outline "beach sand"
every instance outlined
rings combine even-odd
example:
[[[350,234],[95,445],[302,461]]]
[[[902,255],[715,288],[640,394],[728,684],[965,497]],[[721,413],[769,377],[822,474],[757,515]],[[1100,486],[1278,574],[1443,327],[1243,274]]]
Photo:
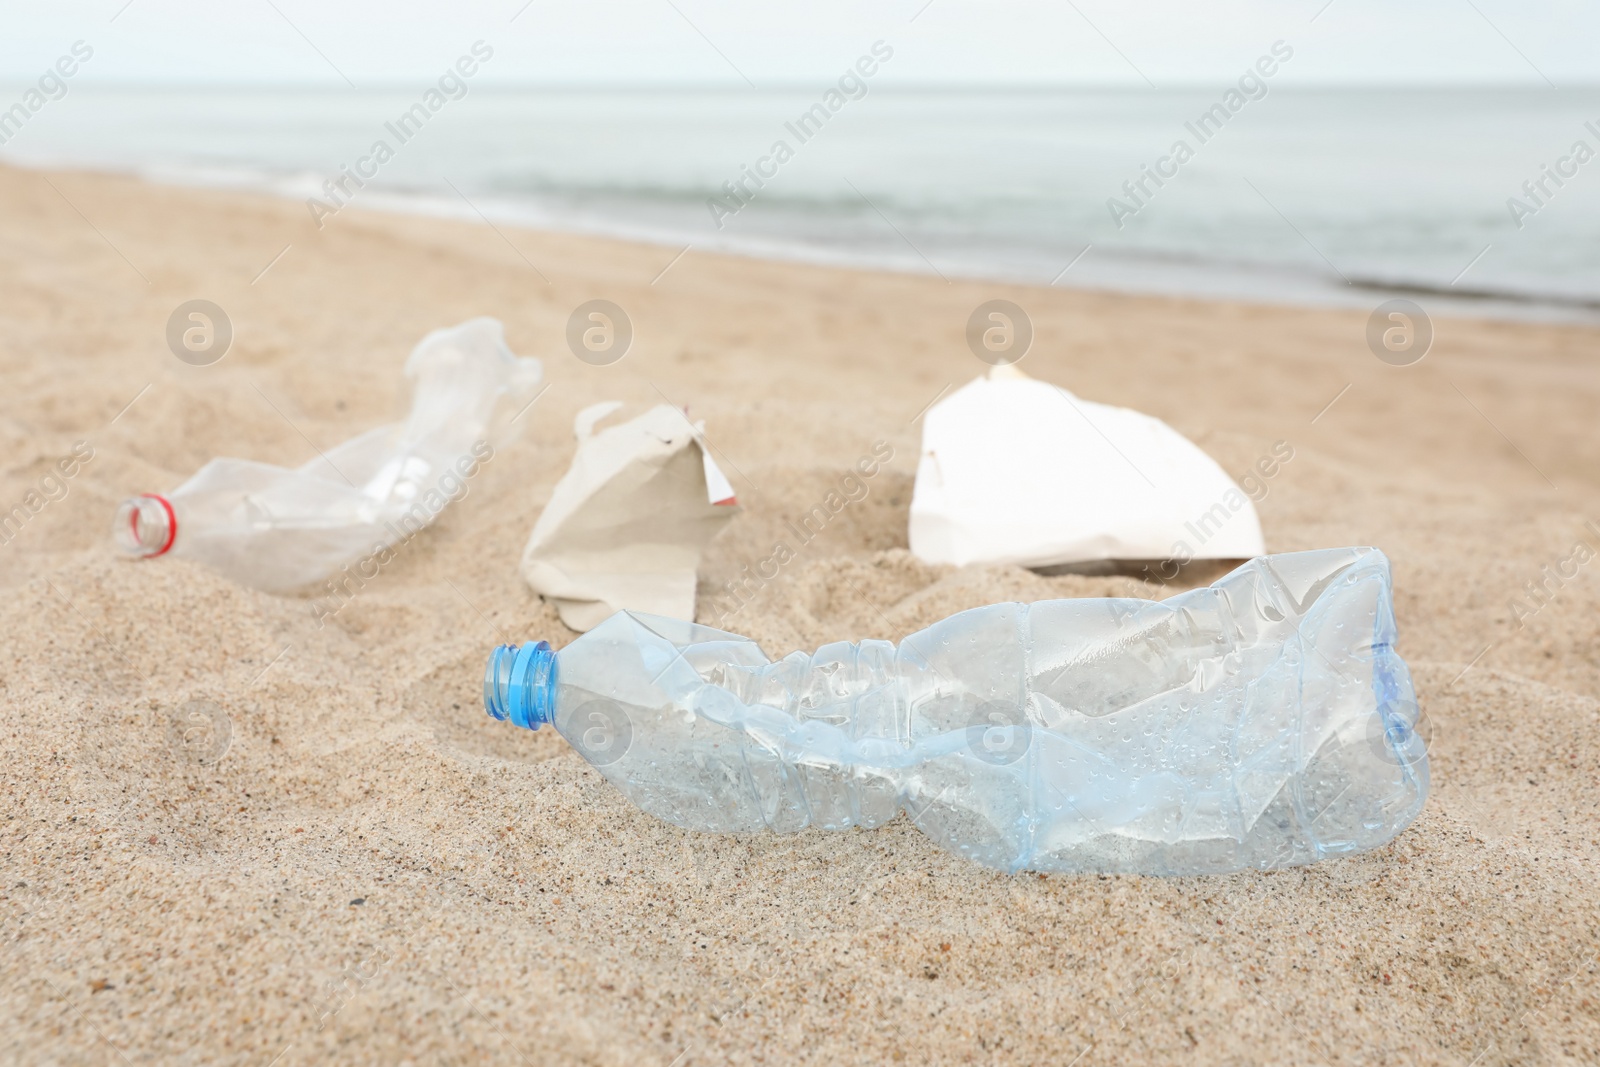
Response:
[[[1510,604],[1581,541],[1600,545],[1600,367],[1595,329],[1440,319],[1432,353],[1411,368],[1382,365],[1365,347],[1366,311],[1293,309],[1100,294],[759,262],[599,239],[347,210],[317,231],[302,204],[243,194],[150,186],[132,178],[0,169],[0,448],[4,510],[24,501],[80,440],[94,453],[1,549],[0,778],[4,788],[0,1059],[17,1063],[596,1063],[1330,1063],[1600,1063],[1600,623],[1600,563],[1588,562],[1531,618]],[[1013,567],[928,567],[907,554],[905,529],[923,407],[983,371],[962,340],[968,313],[994,296],[1026,307],[1038,336],[1021,369],[1095,399],[1164,417],[1238,475],[1282,440],[1294,450],[1259,506],[1270,551],[1376,544],[1393,558],[1401,640],[1431,727],[1433,792],[1419,820],[1385,849],[1308,868],[1210,878],[1003,876],[939,851],[903,818],[880,831],[719,837],[681,832],[635,811],[551,731],[518,732],[483,715],[478,679],[494,643],[572,636],[515,573],[522,543],[573,452],[572,416],[597,400],[686,405],[707,431],[744,507],[704,562],[701,608],[881,440],[895,455],[870,488],[730,623],[776,654],[837,639],[896,638],[958,609],[1008,599],[1174,592],[1130,577],[1041,576]],[[117,559],[107,529],[119,498],[174,487],[215,454],[294,465],[407,409],[401,362],[423,333],[481,314],[503,319],[513,350],[544,359],[550,387],[456,505],[320,629],[307,598],[265,596],[182,561]],[[200,296],[226,308],[237,337],[220,364],[188,367],[165,348],[164,325],[177,303]],[[597,296],[627,308],[637,337],[621,363],[588,367],[564,348],[567,314]],[[210,748],[182,734],[195,700],[221,708]]]

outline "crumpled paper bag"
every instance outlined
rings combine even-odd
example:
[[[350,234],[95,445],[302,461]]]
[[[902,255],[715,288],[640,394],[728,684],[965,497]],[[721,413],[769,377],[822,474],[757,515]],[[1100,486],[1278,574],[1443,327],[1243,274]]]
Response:
[[[555,488],[524,549],[520,570],[530,587],[556,605],[563,623],[577,631],[586,631],[623,608],[693,622],[697,568],[705,546],[738,510],[733,489],[702,444],[704,422],[691,424],[681,410],[661,404],[632,420],[595,432],[595,425],[623,405],[610,400],[581,410],[573,426],[580,445],[569,470]]]

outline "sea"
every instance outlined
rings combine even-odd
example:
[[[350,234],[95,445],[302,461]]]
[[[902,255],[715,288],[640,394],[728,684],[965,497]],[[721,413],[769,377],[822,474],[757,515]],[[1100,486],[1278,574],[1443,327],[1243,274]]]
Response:
[[[859,97],[828,93],[829,84],[776,89],[469,87],[458,97],[427,93],[428,84],[377,89],[83,84],[43,106],[0,145],[0,161],[28,167],[73,167],[138,174],[160,182],[258,190],[303,202],[324,228],[347,224],[347,206],[634,238],[660,244],[671,256],[692,249],[1042,285],[1307,305],[1372,306],[1399,294],[1441,313],[1578,322],[1600,322],[1600,88],[1271,88],[1256,99],[1226,98],[1227,85],[1171,89],[1095,88],[1005,89],[870,87]]]

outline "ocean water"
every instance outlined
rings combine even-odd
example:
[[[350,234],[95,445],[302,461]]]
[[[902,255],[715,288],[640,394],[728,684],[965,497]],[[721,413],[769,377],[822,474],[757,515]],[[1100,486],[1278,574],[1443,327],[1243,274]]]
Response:
[[[1303,89],[1275,87],[1209,127],[1196,124],[1229,86],[1187,89],[913,90],[876,86],[802,128],[797,119],[822,100],[826,86],[765,91],[513,89],[478,86],[401,129],[396,121],[422,99],[426,85],[378,90],[82,87],[46,105],[0,148],[0,160],[23,165],[71,165],[139,173],[158,180],[253,188],[323,205],[325,227],[342,224],[323,183],[358,165],[371,176],[348,197],[358,207],[435,213],[641,238],[674,249],[699,248],[1029,283],[1316,304],[1375,305],[1388,294],[1409,295],[1431,310],[1600,322],[1600,157],[1600,89]],[[381,141],[392,154],[379,163],[372,151]],[[1168,173],[1158,186],[1144,167]],[[737,200],[724,184],[745,182]]]

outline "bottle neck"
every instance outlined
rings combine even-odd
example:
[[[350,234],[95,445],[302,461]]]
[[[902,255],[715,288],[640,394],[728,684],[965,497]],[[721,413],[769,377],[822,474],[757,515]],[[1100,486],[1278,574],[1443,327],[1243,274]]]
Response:
[[[548,642],[543,640],[520,645],[502,645],[492,651],[484,677],[484,707],[491,717],[528,729],[537,730],[541,725],[553,722],[556,679],[556,655]]]
[[[178,523],[176,513],[171,503],[164,497],[154,494],[144,494],[126,500],[120,505],[114,520],[113,531],[117,545],[127,555],[139,558],[148,558],[162,555],[171,549],[177,537]]]

